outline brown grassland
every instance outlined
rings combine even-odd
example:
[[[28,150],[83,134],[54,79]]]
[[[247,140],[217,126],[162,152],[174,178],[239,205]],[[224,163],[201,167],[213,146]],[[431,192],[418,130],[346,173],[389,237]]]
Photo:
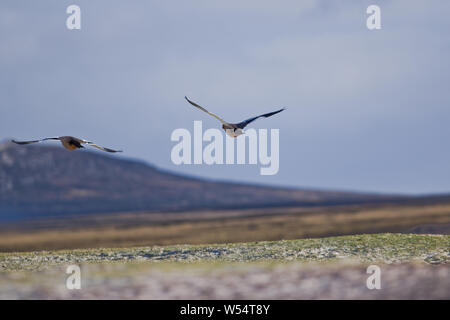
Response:
[[[450,203],[440,203],[436,204],[400,204],[356,205],[304,208],[282,208],[164,213],[126,213],[110,215],[87,215],[73,218],[40,220],[20,225],[10,225],[0,230],[0,251],[19,251],[68,249],[79,248],[120,247],[183,244],[223,243],[306,238],[353,234],[388,232],[410,232],[413,228],[429,225],[444,225],[446,229],[450,223]]]

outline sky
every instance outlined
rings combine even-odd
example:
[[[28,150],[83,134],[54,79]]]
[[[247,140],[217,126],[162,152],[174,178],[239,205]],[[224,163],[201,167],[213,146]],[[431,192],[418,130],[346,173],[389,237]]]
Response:
[[[446,0],[344,1],[309,0],[185,1],[41,1],[1,0],[0,5],[0,139],[32,139],[50,136],[72,135],[88,139],[104,146],[124,149],[124,154],[117,157],[140,159],[163,169],[205,178],[304,188],[394,193],[426,194],[450,192],[450,35],[450,2]],[[250,128],[279,128],[280,150],[279,173],[262,176],[258,165],[175,165],[171,160],[171,151],[175,144],[170,138],[176,128],[193,129],[194,120],[203,120],[203,128],[221,128],[218,121],[187,104],[185,95],[232,123],[283,107],[287,110],[268,119],[257,120]],[[66,8],[74,3],[81,8],[81,30],[68,30]],[[381,30],[368,30],[366,8],[373,3],[381,8]]]

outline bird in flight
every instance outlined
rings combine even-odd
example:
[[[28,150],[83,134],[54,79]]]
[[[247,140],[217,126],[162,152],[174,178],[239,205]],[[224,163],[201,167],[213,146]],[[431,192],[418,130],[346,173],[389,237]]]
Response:
[[[194,102],[190,100],[185,96],[185,98],[190,104],[212,116],[218,120],[222,123],[222,129],[230,136],[235,138],[244,133],[243,129],[250,123],[262,117],[267,118],[276,114],[286,109],[285,108],[272,112],[253,117],[238,123],[230,123],[225,121],[218,116],[210,112],[204,108]]]
[[[45,138],[44,139],[28,141],[20,141],[12,140],[12,142],[17,144],[22,145],[37,143],[42,141],[51,140],[59,140],[65,148],[69,150],[73,150],[81,148],[84,148],[83,144],[85,144],[110,153],[123,152],[120,150],[114,150],[109,148],[105,148],[98,145],[92,142],[90,142],[86,140],[77,138],[70,136],[63,136],[59,137]]]

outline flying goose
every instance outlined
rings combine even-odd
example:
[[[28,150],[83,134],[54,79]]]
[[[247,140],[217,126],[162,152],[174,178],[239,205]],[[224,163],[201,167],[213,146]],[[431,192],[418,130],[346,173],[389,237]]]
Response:
[[[119,152],[123,152],[120,150],[115,150],[107,148],[105,148],[91,142],[81,139],[70,136],[63,136],[59,137],[56,137],[46,138],[38,140],[26,141],[20,141],[12,140],[12,142],[17,144],[22,145],[30,144],[48,140],[59,140],[65,148],[69,150],[73,150],[81,148],[84,148],[83,144],[87,144],[88,145],[107,152],[114,153]]]
[[[229,123],[225,121],[218,116],[210,112],[204,108],[194,102],[190,100],[185,96],[185,98],[190,104],[207,113],[215,118],[221,122],[223,130],[230,136],[235,138],[244,133],[243,130],[248,124],[258,119],[259,118],[263,117],[267,118],[280,112],[286,109],[285,108],[272,112],[264,114],[254,117],[250,118],[239,123]]]

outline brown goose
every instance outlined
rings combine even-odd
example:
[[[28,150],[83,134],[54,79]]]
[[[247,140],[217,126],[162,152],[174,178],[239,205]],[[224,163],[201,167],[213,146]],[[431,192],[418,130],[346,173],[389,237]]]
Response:
[[[93,143],[86,140],[81,139],[70,136],[60,136],[62,137],[43,138],[45,139],[26,141],[20,141],[12,140],[12,142],[17,144],[22,145],[30,144],[48,140],[59,140],[65,148],[69,150],[73,150],[81,148],[84,148],[83,144],[85,144],[110,153],[123,152],[120,150],[115,150],[107,148],[105,148]]]
[[[239,123],[229,123],[225,121],[218,116],[210,112],[204,108],[194,102],[190,100],[185,96],[185,99],[192,105],[214,117],[222,123],[222,129],[230,136],[235,138],[244,133],[243,130],[248,124],[262,117],[267,118],[280,112],[286,109],[285,108],[272,112],[264,114],[254,117],[250,118]]]

